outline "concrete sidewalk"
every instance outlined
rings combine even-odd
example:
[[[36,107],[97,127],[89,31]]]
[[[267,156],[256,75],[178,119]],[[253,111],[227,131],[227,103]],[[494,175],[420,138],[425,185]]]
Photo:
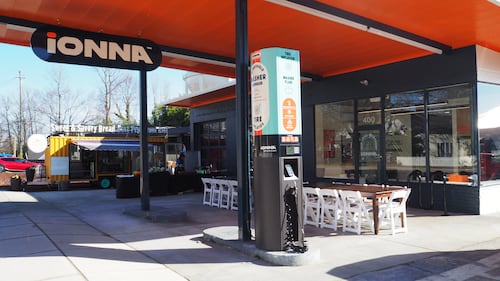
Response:
[[[64,192],[35,192],[31,193],[0,191],[0,280],[236,280],[452,280],[500,280],[500,214],[489,216],[475,216],[454,214],[442,217],[440,211],[409,210],[409,233],[392,236],[387,228],[376,236],[368,232],[358,235],[306,226],[305,233],[308,246],[312,249],[319,249],[320,258],[316,262],[302,266],[276,266],[234,248],[244,242],[234,240],[236,236],[237,212],[203,206],[200,193],[151,198],[151,211],[148,218],[140,215],[140,199],[115,199],[115,190],[85,190]],[[217,243],[203,240],[203,232],[208,229],[223,229],[232,233]],[[246,242],[250,248],[254,247],[252,242]]]

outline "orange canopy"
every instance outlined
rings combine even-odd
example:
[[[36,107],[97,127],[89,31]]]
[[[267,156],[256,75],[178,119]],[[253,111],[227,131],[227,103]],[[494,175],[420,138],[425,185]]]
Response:
[[[282,47],[300,50],[302,72],[318,78],[432,54],[431,51],[387,38],[374,31],[373,27],[382,27],[383,32],[392,31],[436,43],[453,49],[476,44],[500,52],[500,37],[497,30],[500,25],[500,7],[487,0],[463,0],[447,1],[426,0],[412,1],[388,0],[360,0],[354,1],[334,0],[307,1],[303,0],[248,0],[248,27],[249,51],[270,47]],[[163,48],[163,66],[192,71],[234,77],[235,41],[235,0],[214,1],[210,0],[145,0],[141,1],[109,0],[104,1],[92,0],[27,0],[23,1],[3,0],[0,4],[0,42],[28,45],[32,33],[24,27],[36,27],[42,24],[58,25],[73,28],[152,40]],[[361,28],[355,28],[331,19],[332,15],[362,23]],[[300,9],[288,7],[295,5]]]

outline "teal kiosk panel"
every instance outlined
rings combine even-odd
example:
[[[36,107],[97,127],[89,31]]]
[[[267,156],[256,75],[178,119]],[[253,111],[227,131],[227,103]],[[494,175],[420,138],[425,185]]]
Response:
[[[254,162],[254,174],[255,234],[256,244],[258,248],[271,251],[291,251],[304,252],[306,248],[303,237],[302,183],[301,137],[302,133],[300,81],[300,60],[298,51],[280,48],[267,48],[251,53],[252,123],[255,149]]]

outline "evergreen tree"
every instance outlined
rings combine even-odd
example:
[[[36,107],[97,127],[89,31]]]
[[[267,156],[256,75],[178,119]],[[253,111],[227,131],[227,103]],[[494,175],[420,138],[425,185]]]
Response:
[[[167,106],[159,105],[153,110],[152,114],[153,118],[152,122],[154,126],[184,127],[190,125],[190,113],[189,109],[180,107]]]

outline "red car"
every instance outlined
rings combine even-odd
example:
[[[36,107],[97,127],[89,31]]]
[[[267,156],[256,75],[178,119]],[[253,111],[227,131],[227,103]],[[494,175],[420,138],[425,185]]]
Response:
[[[0,157],[0,172],[9,171],[23,171],[33,166],[39,166],[40,164],[33,162],[31,162],[21,158],[11,157]]]

